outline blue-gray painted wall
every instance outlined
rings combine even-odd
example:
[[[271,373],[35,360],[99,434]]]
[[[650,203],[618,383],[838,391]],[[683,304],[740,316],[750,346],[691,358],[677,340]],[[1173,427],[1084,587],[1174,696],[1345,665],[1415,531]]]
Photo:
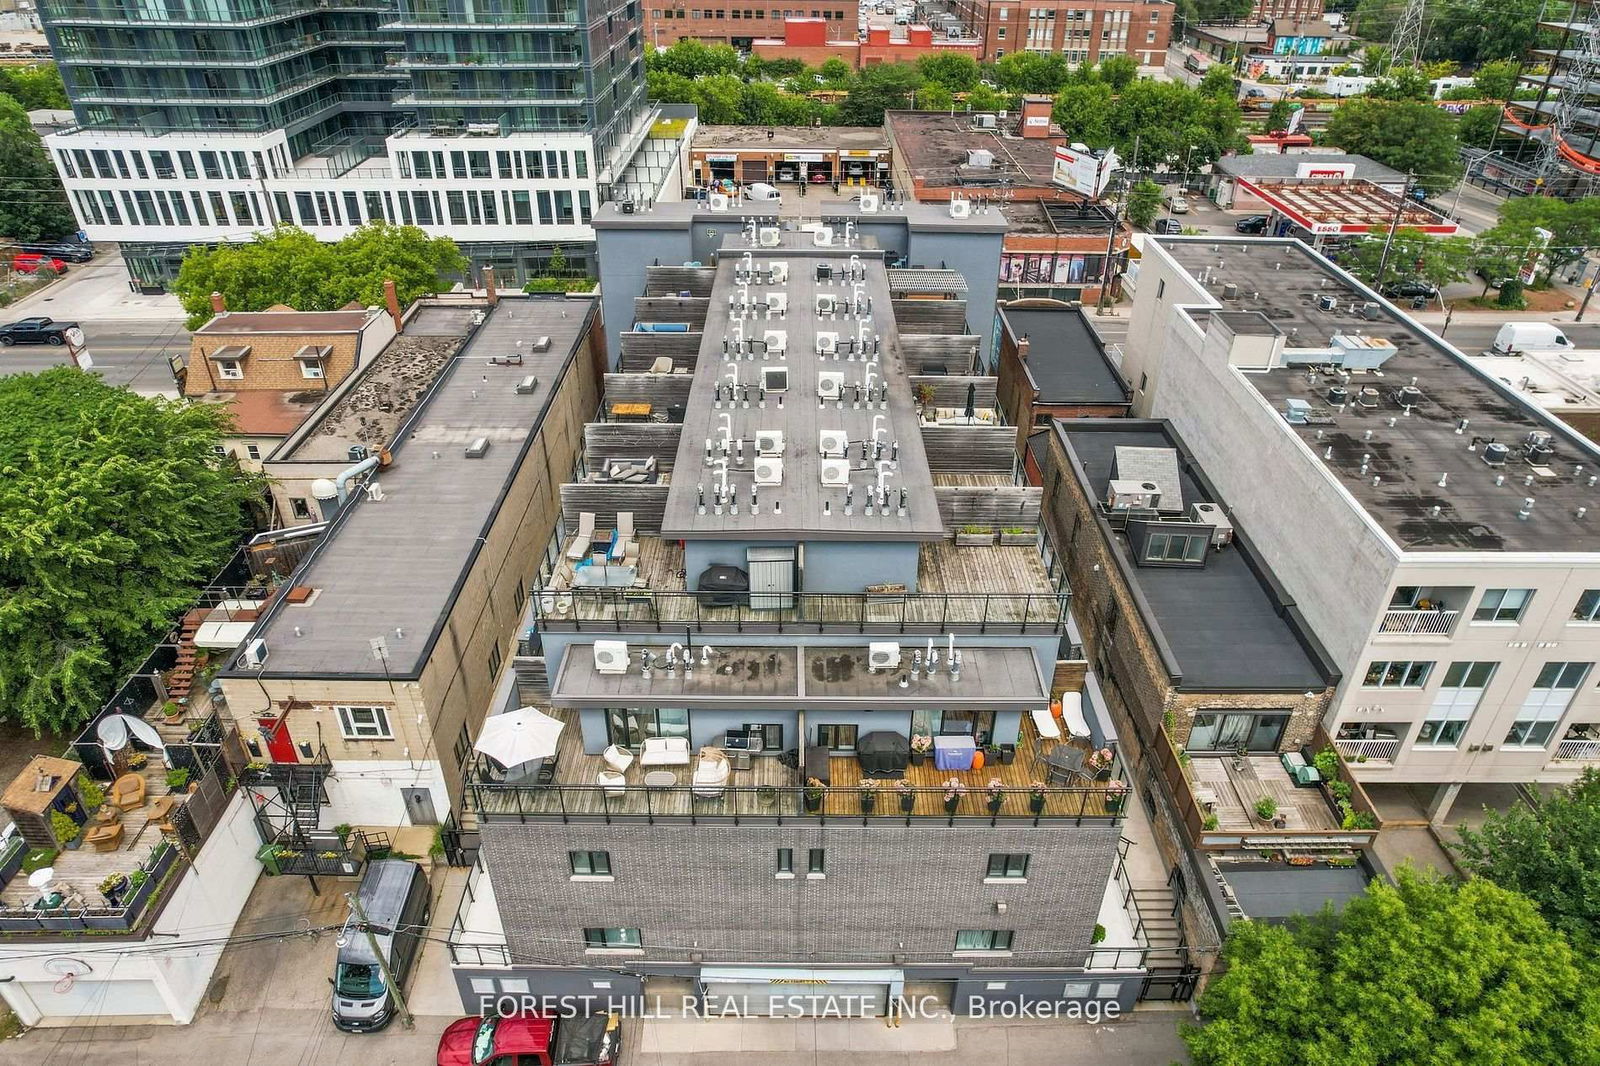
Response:
[[[687,260],[688,230],[596,229],[596,242],[609,365],[614,370],[620,362],[620,335],[632,329],[634,300],[645,292],[646,267],[653,265],[680,265]]]
[[[811,541],[805,543],[803,585],[799,591],[818,593],[860,593],[867,585],[885,583],[904,583],[909,593],[917,591],[917,574],[920,546],[917,542],[881,542]],[[728,565],[748,570],[747,549],[760,546],[779,547],[792,546],[790,542],[701,540],[686,542],[684,557],[688,587],[694,588],[700,575],[710,565]]]
[[[985,367],[991,366],[992,356],[991,337],[998,293],[998,279],[1003,237],[1001,233],[949,232],[920,230],[912,227],[909,244],[909,265],[933,268],[945,267],[961,273],[967,282],[967,324],[970,332],[980,337],[980,356]]]

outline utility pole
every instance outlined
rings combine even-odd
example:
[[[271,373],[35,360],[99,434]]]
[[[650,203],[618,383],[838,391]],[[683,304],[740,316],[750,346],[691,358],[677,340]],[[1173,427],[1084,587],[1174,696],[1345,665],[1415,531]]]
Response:
[[[1380,295],[1384,277],[1393,242],[1409,197],[1414,174],[1408,171],[1395,212],[1390,224],[1373,285]]]
[[[1112,210],[1112,222],[1108,236],[1107,248],[1103,265],[1100,297],[1097,303],[1097,315],[1104,315],[1109,310],[1111,303],[1111,295],[1110,288],[1114,275],[1115,242],[1120,230],[1121,218],[1126,202],[1132,191],[1131,177],[1133,172],[1131,168],[1124,168],[1123,183],[1123,197]],[[1140,135],[1136,134],[1131,166],[1136,167],[1139,149]],[[1107,160],[1112,149],[1108,147]],[[1107,181],[1116,180],[1114,176]]]
[[[387,988],[394,999],[399,1010],[403,1027],[410,1030],[415,1028],[414,1018],[407,1005],[398,981],[396,981],[386,958],[381,949],[376,936],[371,930],[357,893],[346,893],[346,898],[356,916],[373,954],[377,960]]]
[[[1575,321],[1581,322],[1592,298],[1594,290],[1596,277],[1588,277],[1584,282],[1586,291],[1584,298],[1576,314]]]

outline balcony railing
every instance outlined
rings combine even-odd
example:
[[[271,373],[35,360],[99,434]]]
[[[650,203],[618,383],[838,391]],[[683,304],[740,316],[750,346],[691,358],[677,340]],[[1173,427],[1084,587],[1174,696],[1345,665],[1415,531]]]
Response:
[[[359,10],[380,11],[388,7],[384,0],[237,0],[224,4],[196,4],[191,7],[175,4],[145,8],[113,3],[76,3],[62,0],[44,4],[45,21],[56,24],[90,24],[113,25],[136,23],[168,26],[225,24],[230,28],[239,28],[283,20],[312,12],[332,10]]]
[[[480,820],[499,820],[579,822],[655,821],[721,824],[758,823],[972,825],[1119,825],[1127,792],[1114,784],[1005,790],[995,799],[984,789],[972,789],[952,799],[943,787],[902,789],[887,786],[875,788],[869,805],[855,786],[810,787],[784,786],[707,788],[702,796],[693,785],[656,788],[633,785],[468,784],[470,799]]]
[[[452,920],[446,943],[450,951],[452,965],[507,966],[511,964],[510,949],[503,939],[497,940],[486,939],[487,934],[469,928],[467,922],[472,908],[481,890],[481,882],[484,870],[480,862],[475,862],[469,870],[457,908]]]
[[[518,29],[573,26],[579,24],[579,9],[577,5],[557,4],[543,10],[531,10],[524,12],[500,12],[479,10],[469,16],[446,10],[420,10],[413,8],[399,12],[384,22],[384,28],[395,30],[427,30],[457,28],[465,30],[482,30],[487,27],[502,29]]]
[[[1448,635],[1452,633],[1461,612],[1453,610],[1391,610],[1386,612],[1379,626],[1379,634],[1434,635]]]
[[[713,606],[711,594],[606,588],[581,588],[561,591],[533,591],[533,616],[537,628],[550,631],[681,629],[686,626],[705,632],[815,631],[980,632],[1059,632],[1067,628],[1071,593],[914,594],[798,593],[785,596],[791,605],[772,609],[753,607],[746,601],[726,606]]]
[[[422,68],[443,68],[572,67],[581,66],[582,60],[581,52],[576,48],[547,51],[523,50],[512,52],[457,53],[441,52],[389,51],[385,56],[386,62],[390,67],[399,69]]]
[[[1558,742],[1553,758],[1562,760],[1593,761],[1600,760],[1600,740],[1578,739],[1569,739]]]
[[[66,63],[78,62],[108,65],[163,66],[257,66],[263,63],[290,58],[336,42],[350,41],[349,34],[311,33],[272,43],[264,47],[245,47],[226,49],[194,49],[163,47],[137,48],[118,48],[82,41],[60,47],[57,52],[58,59]]]
[[[1335,746],[1343,757],[1349,760],[1366,760],[1393,761],[1400,748],[1400,740],[1396,738],[1384,738],[1382,739],[1341,739],[1335,741]]]

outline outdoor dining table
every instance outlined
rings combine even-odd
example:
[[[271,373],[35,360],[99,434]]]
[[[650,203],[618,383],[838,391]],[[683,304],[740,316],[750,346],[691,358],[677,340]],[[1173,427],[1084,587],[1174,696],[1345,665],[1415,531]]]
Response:
[[[1056,744],[1046,756],[1044,760],[1048,769],[1048,781],[1052,784],[1057,783],[1058,778],[1068,782],[1082,773],[1085,759],[1085,752],[1081,748],[1068,744]]]

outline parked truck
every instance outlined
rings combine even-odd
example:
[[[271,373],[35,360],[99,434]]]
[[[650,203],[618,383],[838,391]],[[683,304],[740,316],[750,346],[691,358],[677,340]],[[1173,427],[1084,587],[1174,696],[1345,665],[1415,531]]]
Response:
[[[613,1013],[554,1018],[531,1014],[462,1018],[447,1027],[440,1039],[435,1066],[611,1066],[619,1059],[621,1038],[620,1015]]]

